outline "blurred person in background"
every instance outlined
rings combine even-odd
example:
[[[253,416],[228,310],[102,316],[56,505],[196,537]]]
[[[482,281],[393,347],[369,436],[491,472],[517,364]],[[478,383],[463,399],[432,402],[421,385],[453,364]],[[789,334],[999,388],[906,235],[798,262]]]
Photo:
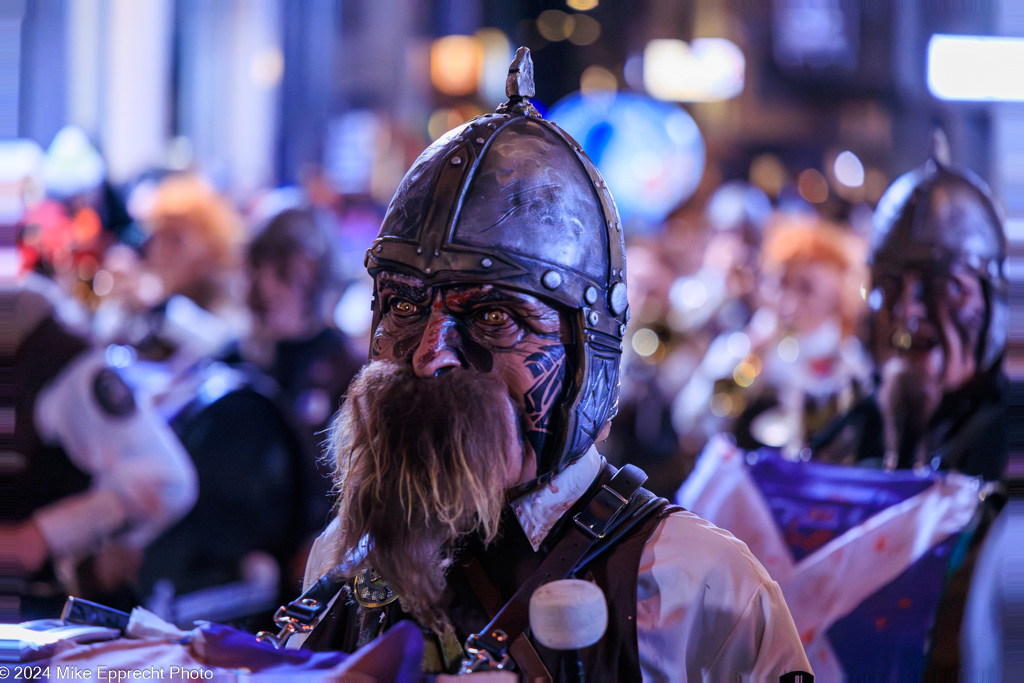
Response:
[[[22,272],[34,271],[54,280],[66,295],[91,311],[101,301],[94,288],[94,278],[100,269],[106,250],[118,240],[132,222],[123,201],[107,180],[105,160],[81,129],[68,125],[58,132],[35,170],[26,177],[25,194],[25,210],[18,221],[17,242]]]
[[[925,468],[955,471],[989,482],[1004,481],[1009,454],[1009,384],[1003,370],[1008,324],[1008,289],[1005,271],[1006,243],[1002,211],[985,183],[971,171],[952,167],[944,138],[938,133],[931,156],[924,164],[895,180],[877,206],[871,252],[873,349],[881,377],[875,403],[867,402],[861,411],[851,411],[848,423],[837,425],[837,436],[847,429],[860,438],[861,454],[869,447],[886,468]],[[946,578],[947,586],[936,620],[929,674],[956,676],[959,670],[959,639],[965,601],[978,552],[987,531],[1006,499],[1000,486],[986,495],[971,524],[971,532]],[[884,428],[879,435],[869,430],[874,411],[879,411]]]
[[[1008,382],[1003,370],[1008,322],[1007,282],[1005,273],[1006,241],[1001,210],[984,182],[969,170],[953,168],[940,142],[926,163],[895,180],[878,204],[871,248],[871,349],[880,371],[878,390],[833,427],[834,438],[845,438],[859,459],[873,459],[887,469],[925,467],[959,471],[991,482],[1003,478],[1008,458]],[[884,430],[876,431],[871,425],[884,424]]]
[[[694,456],[713,434],[730,433],[742,449],[753,450],[766,445],[782,449],[787,457],[815,457],[804,449],[812,443],[816,435],[870,392],[872,365],[857,336],[865,310],[861,293],[865,274],[863,240],[845,227],[811,215],[778,213],[767,227],[760,259],[758,297],[761,305],[742,329],[727,330],[714,339],[692,378],[674,400],[673,422],[684,445]],[[847,457],[819,453],[815,456],[826,459]]]
[[[253,321],[251,342],[261,347],[254,350],[262,367],[280,388],[279,400],[297,425],[304,452],[303,459],[305,489],[302,499],[307,506],[306,534],[312,538],[327,521],[331,505],[329,493],[331,486],[329,469],[320,469],[321,442],[327,437],[325,431],[351,379],[363,362],[352,352],[350,339],[329,322],[340,288],[333,235],[310,211],[291,207],[274,216],[251,242],[247,252],[247,265],[250,281],[248,299]],[[301,565],[296,576],[301,580]]]
[[[144,228],[149,237],[143,246],[143,256],[134,289],[120,291],[134,298],[120,303],[121,324],[107,322],[104,327],[115,330],[115,338],[136,348],[144,357],[159,361],[176,354],[183,365],[222,352],[248,329],[242,300],[241,251],[245,236],[242,218],[231,204],[202,179],[189,174],[167,176],[157,187],[144,217]]]
[[[930,160],[894,181],[878,203],[870,253],[870,349],[877,364],[878,386],[812,438],[806,451],[831,463],[857,463],[858,469],[789,461],[764,453],[749,453],[718,438],[710,442],[676,500],[737,533],[780,583],[816,668],[830,675],[890,674],[899,677],[956,678],[961,669],[960,641],[978,633],[962,632],[965,604],[983,541],[1006,500],[1003,481],[1008,455],[1007,382],[1002,370],[1007,328],[1006,245],[1001,212],[985,184],[974,173],[952,167],[939,137]],[[805,312],[814,311],[815,302],[804,302]],[[990,558],[984,575],[994,576]]]
[[[91,285],[104,249],[112,240],[119,223],[119,205],[105,181],[103,160],[81,131],[68,126],[59,132],[45,156],[37,146],[18,141],[0,145],[0,165],[18,191],[0,210],[0,225],[17,226],[18,272],[13,282],[13,333],[9,338],[12,353],[13,443],[1,475],[10,505],[0,530],[19,589],[21,618],[56,617],[67,593],[130,606],[135,570],[143,548],[187,512],[196,500],[196,473],[186,452],[154,405],[149,393],[126,384],[123,358],[112,357],[90,340],[88,306],[95,302]]]
[[[734,382],[749,383],[749,398],[737,425],[751,449],[761,444],[781,448],[784,456],[847,464],[854,462],[845,451],[836,452],[813,447],[824,428],[871,392],[874,366],[860,339],[867,310],[864,298],[866,279],[866,242],[848,227],[813,218],[793,216],[771,230],[762,255],[763,271],[762,300],[774,319],[774,331],[764,336],[767,323],[748,326],[752,349],[746,365],[733,372]]]
[[[632,269],[628,283],[631,317],[623,350],[619,404],[619,411],[608,438],[601,446],[601,451],[616,467],[630,462],[650,473],[650,489],[659,495],[669,496],[677,488],[685,473],[679,454],[679,441],[671,423],[671,402],[698,362],[707,342],[697,329],[678,330],[670,294],[675,283],[682,277],[680,255],[699,245],[667,238],[663,240],[633,239],[626,245],[626,259]]]
[[[724,183],[712,193],[704,210],[707,236],[700,270],[675,285],[676,313],[681,319],[679,324],[690,330],[702,330],[712,338],[724,332],[741,329],[747,324],[757,308],[757,270],[765,228],[772,215],[772,204],[766,194],[755,186],[739,179]]]
[[[258,614],[278,602],[286,567],[308,525],[303,511],[304,456],[298,430],[279,401],[277,385],[263,372],[238,357],[238,340],[248,328],[241,255],[245,236],[243,221],[232,203],[197,175],[181,174],[163,178],[140,213],[148,238],[137,261],[128,246],[110,251],[105,265],[115,280],[93,326],[111,349],[136,361],[124,370],[127,382],[152,394],[161,415],[171,425],[195,465],[199,487],[198,501],[185,517],[154,540],[145,550],[135,578],[138,599],[170,621],[186,624],[199,617],[233,622]]]
[[[616,464],[631,462],[650,472],[652,491],[670,497],[690,470],[703,442],[689,432],[680,433],[673,423],[673,400],[691,380],[715,336],[744,326],[753,312],[756,263],[765,224],[772,213],[770,201],[762,191],[742,181],[728,181],[712,192],[696,225],[689,224],[682,208],[666,221],[663,240],[632,239],[627,245],[627,259],[634,267],[630,282],[631,318],[624,347],[619,415],[602,450]]]
[[[3,472],[13,507],[13,526],[4,525],[2,531],[19,579],[23,580],[21,618],[56,617],[66,593],[131,608],[136,570],[144,548],[162,532],[185,515],[196,501],[196,473],[186,451],[154,406],[147,392],[126,385],[121,368],[110,364],[106,350],[93,346],[80,325],[62,315],[68,308],[55,283],[31,273],[18,281],[14,299],[14,447],[10,464]]]
[[[822,458],[824,454],[804,451],[816,434],[870,391],[872,366],[857,336],[865,309],[861,292],[865,271],[863,242],[844,227],[810,216],[780,214],[768,229],[761,257],[759,294],[762,305],[745,329],[724,334],[714,341],[699,371],[678,399],[676,418],[700,424],[696,438],[705,438],[716,432],[730,432],[742,449],[753,450],[763,446],[781,448],[786,457]]]

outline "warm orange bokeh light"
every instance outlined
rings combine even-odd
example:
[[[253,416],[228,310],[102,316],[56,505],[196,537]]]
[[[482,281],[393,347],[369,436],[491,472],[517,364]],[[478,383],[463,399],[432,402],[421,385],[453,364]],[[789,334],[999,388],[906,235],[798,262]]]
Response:
[[[473,93],[478,85],[483,57],[483,50],[479,40],[471,36],[459,35],[450,35],[435,40],[431,46],[430,73],[432,83],[442,93],[455,96],[467,95]]]

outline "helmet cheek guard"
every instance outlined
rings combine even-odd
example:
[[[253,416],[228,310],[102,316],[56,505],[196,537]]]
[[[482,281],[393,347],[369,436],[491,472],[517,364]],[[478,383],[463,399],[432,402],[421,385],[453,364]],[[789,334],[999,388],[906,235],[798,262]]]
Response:
[[[407,173],[390,205],[378,236],[366,254],[366,266],[371,275],[386,270],[415,276],[429,286],[451,284],[493,284],[535,295],[559,306],[571,321],[573,333],[572,361],[552,437],[544,453],[538,453],[538,484],[584,454],[617,410],[619,361],[628,313],[622,228],[617,210],[603,178],[577,142],[551,122],[541,119],[527,98],[532,94],[532,62],[526,49],[521,47],[510,69],[507,90],[510,100],[495,113],[480,116],[445,134],[423,152]],[[375,294],[372,328],[375,332],[383,314]]]
[[[986,300],[986,319],[977,355],[979,371],[987,372],[1000,363],[1004,353],[1009,323],[1008,286],[1004,269],[1007,247],[1002,211],[985,182],[969,170],[952,168],[949,164],[942,138],[937,138],[936,150],[924,165],[901,176],[888,188],[879,201],[875,214],[870,265],[884,263],[897,268],[906,267],[948,269],[957,264],[965,265],[980,279]]]

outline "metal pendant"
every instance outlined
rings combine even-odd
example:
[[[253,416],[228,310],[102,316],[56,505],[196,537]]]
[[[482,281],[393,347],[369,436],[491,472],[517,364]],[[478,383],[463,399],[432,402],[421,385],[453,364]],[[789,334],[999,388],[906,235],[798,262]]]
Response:
[[[380,576],[373,568],[362,570],[354,579],[354,594],[357,601],[361,606],[369,608],[377,608],[385,606],[397,600],[399,596]]]

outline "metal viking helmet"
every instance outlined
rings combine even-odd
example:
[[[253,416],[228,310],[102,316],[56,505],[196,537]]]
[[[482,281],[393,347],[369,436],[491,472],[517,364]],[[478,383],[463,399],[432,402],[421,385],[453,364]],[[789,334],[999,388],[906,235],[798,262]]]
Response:
[[[1008,325],[1008,287],[1004,269],[1007,247],[1002,212],[986,183],[970,170],[952,168],[949,159],[948,144],[938,131],[929,160],[896,179],[880,199],[875,212],[870,265],[884,264],[897,268],[948,269],[955,264],[965,264],[977,275],[983,286],[987,302],[986,331],[978,352],[979,370],[987,371],[999,361],[1005,348]]]
[[[559,305],[570,317],[574,336],[559,423],[550,452],[537,454],[539,480],[544,481],[586,452],[607,420],[616,414],[621,346],[628,314],[622,229],[617,210],[604,180],[579,144],[552,122],[542,119],[528,99],[534,92],[532,59],[527,48],[520,47],[510,68],[505,90],[509,100],[493,113],[479,116],[443,135],[420,155],[403,179],[389,207],[377,238],[366,254],[366,267],[372,276],[385,269],[414,276],[429,284],[490,283],[528,293]],[[372,331],[376,329],[383,315],[375,293]]]

